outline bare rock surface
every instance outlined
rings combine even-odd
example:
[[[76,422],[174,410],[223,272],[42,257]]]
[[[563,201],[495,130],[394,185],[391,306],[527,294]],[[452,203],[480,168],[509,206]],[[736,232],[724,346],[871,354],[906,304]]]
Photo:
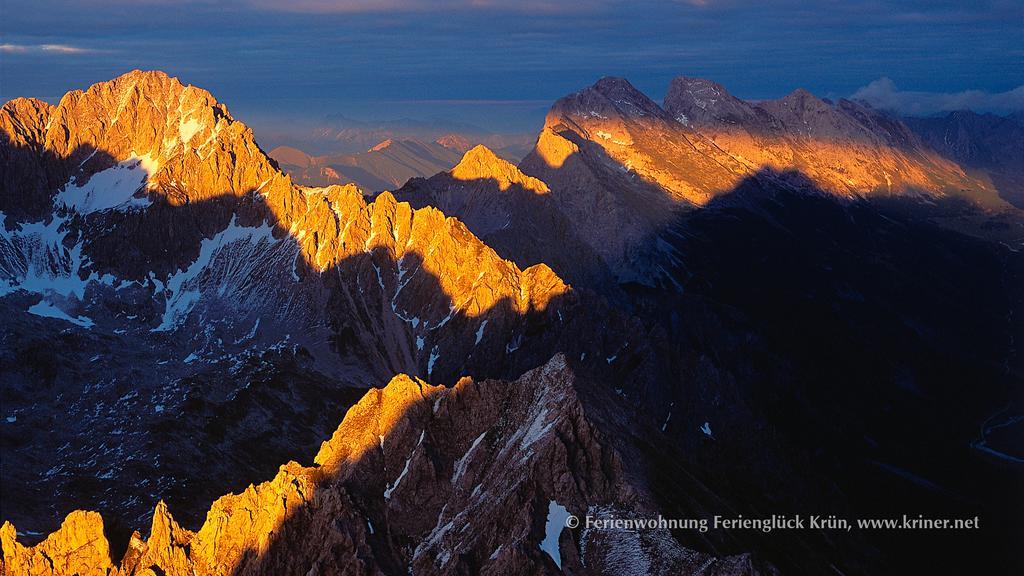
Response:
[[[115,566],[97,513],[73,512],[59,530],[31,549],[18,543],[8,522],[1,529],[4,574],[60,575],[81,574],[163,574],[167,576],[221,574],[373,574],[377,573],[456,574],[471,571],[483,574],[537,573],[617,574],[634,569],[646,574],[679,574],[702,568],[707,574],[765,574],[750,557],[719,559],[682,548],[665,530],[619,533],[566,528],[563,510],[580,516],[643,517],[655,513],[643,488],[628,482],[618,454],[590,422],[576,394],[577,381],[562,356],[558,356],[514,382],[460,380],[454,387],[433,386],[401,374],[382,389],[371,389],[348,413],[331,438],[323,443],[310,468],[292,462],[281,467],[274,479],[216,500],[197,533],[180,528],[163,502],[156,506],[148,539],[134,534],[122,560]]]

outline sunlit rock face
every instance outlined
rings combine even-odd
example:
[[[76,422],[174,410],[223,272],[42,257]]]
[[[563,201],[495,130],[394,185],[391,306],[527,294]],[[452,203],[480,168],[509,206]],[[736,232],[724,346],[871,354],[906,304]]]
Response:
[[[992,192],[983,182],[969,178],[959,166],[926,146],[901,122],[855,102],[841,100],[837,103],[826,102],[803,90],[797,90],[781,99],[756,103],[745,102],[731,95],[720,85],[704,79],[680,77],[672,81],[664,102],[665,109],[676,121],[701,133],[733,158],[750,174],[763,169],[776,172],[799,171],[814,186],[827,193],[848,197],[877,194],[884,195],[918,194],[940,196],[959,193],[966,188]]]
[[[879,196],[966,197],[987,205],[1004,205],[987,183],[968,177],[960,167],[924,145],[903,123],[853,102],[828,103],[801,89],[780,100],[755,104],[739,100],[711,81],[681,77],[672,82],[663,108],[620,78],[604,78],[590,87],[560,99],[551,108],[533,151],[519,164],[523,171],[544,181],[551,189],[551,201],[577,226],[577,233],[623,281],[653,282],[662,253],[651,254],[654,238],[683,211],[731,203],[739,188],[762,185],[845,199]]]
[[[157,72],[135,72],[66,96],[57,107],[24,98],[8,102],[0,115],[0,158],[4,162],[0,236],[0,307],[9,319],[2,327],[5,426],[4,515],[11,520],[50,518],[29,531],[48,530],[73,507],[95,508],[129,525],[149,516],[154,496],[162,495],[192,524],[214,497],[258,479],[287,459],[311,453],[360,391],[405,372],[433,382],[465,375],[513,377],[546,361],[558,349],[599,362],[623,347],[634,327],[620,315],[598,339],[574,337],[610,323],[543,263],[524,268],[500,257],[462,224],[433,207],[416,208],[385,193],[369,201],[356,186],[294,187],[252,139],[251,131],[206,92]],[[42,453],[60,454],[60,462],[38,457]],[[629,353],[646,354],[635,341]]]
[[[561,277],[574,285],[597,286],[610,281],[610,275],[595,251],[578,236],[577,227],[557,206],[546,183],[526,174],[482,145],[470,149],[454,168],[425,179],[413,179],[394,193],[396,197],[418,207],[433,206],[450,215],[456,215],[473,233],[502,256],[522,266],[530,266],[541,263],[556,269]]]
[[[167,576],[269,574],[369,574],[405,572],[420,574],[496,574],[557,573],[616,574],[636,570],[644,574],[712,573],[722,575],[774,574],[773,569],[748,556],[717,558],[682,548],[667,530],[603,531],[585,526],[565,527],[569,513],[582,518],[656,518],[658,513],[645,487],[625,472],[621,456],[591,422],[576,389],[588,386],[575,377],[563,356],[557,356],[514,382],[462,380],[448,389],[399,374],[383,389],[372,389],[352,407],[330,439],[323,443],[310,468],[291,462],[281,467],[274,479],[216,500],[197,533],[181,528],[163,503],[157,504],[148,536],[133,535],[122,558],[113,562],[98,514],[75,512],[41,544],[26,548],[17,542],[10,523],[0,529],[4,573],[54,576],[69,574],[163,574]]]
[[[552,204],[574,224],[576,235],[591,248],[619,282],[651,283],[661,257],[650,252],[653,236],[675,219],[680,210],[703,206],[717,196],[730,190],[742,177],[743,167],[699,133],[675,121],[668,113],[622,78],[604,78],[587,88],[558,100],[550,109],[534,150],[520,164],[521,170],[548,183]]]
[[[35,183],[41,174],[30,163],[5,176],[5,196],[1,210],[9,214],[25,213],[40,216],[49,208],[44,197],[73,177],[80,186],[92,175],[130,157],[147,157],[148,188],[166,199],[172,205],[199,202],[227,194],[239,196],[255,190],[270,191],[289,187],[288,180],[274,168],[254,141],[250,128],[232,118],[226,107],[205,90],[185,85],[161,72],[133,71],[112,81],[99,83],[84,91],[68,92],[55,107],[36,100],[19,98],[6,103],[0,114],[0,128],[6,135],[3,147],[7,153],[42,156],[45,163],[43,184]]]

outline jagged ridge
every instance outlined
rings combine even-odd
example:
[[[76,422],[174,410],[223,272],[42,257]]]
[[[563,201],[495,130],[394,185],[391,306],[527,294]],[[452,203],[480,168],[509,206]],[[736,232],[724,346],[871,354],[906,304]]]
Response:
[[[404,375],[396,376],[385,388],[371,390],[348,413],[332,437],[323,443],[312,467],[284,464],[274,479],[214,502],[201,529],[194,533],[180,527],[162,502],[156,506],[148,540],[135,533],[121,562],[112,561],[99,514],[78,511],[70,514],[60,530],[30,549],[19,544],[10,522],[0,528],[0,560],[4,573],[37,576],[163,574],[167,576],[283,573],[354,574],[408,571],[419,574],[456,574],[470,567],[483,574],[577,572],[617,574],[624,562],[645,567],[645,574],[677,574],[702,568],[721,575],[758,574],[749,557],[718,559],[682,548],[664,529],[617,535],[567,530],[556,509],[581,515],[627,517],[654,513],[642,487],[627,483],[618,455],[591,425],[575,393],[575,378],[561,355],[514,382],[460,380],[453,388],[433,386]]]

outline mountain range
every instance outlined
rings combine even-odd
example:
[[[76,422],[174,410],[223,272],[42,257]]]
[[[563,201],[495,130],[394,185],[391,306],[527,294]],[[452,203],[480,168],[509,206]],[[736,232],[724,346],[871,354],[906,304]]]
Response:
[[[1021,127],[1015,120],[966,113],[906,122],[852,101],[827,102],[801,90],[775,101],[748,103],[711,81],[679,77],[660,106],[623,79],[609,77],[554,103],[532,148],[519,162],[463,137],[385,140],[361,152],[315,157],[287,147],[264,153],[252,132],[209,93],[158,72],[135,71],[50,103],[19,97],[0,108],[0,304],[5,316],[0,353],[3,393],[0,560],[4,574],[671,574],[962,573],[980,564],[1012,572],[1024,562],[1018,548],[1022,361],[1019,346],[1024,287]],[[980,516],[983,529],[968,533],[700,530],[687,528],[621,531],[566,525],[566,519],[756,517],[782,513],[882,518],[911,512],[940,517]]]
[[[379,192],[397,188],[413,177],[440,172],[452,168],[462,155],[458,150],[446,147],[436,142],[423,143],[413,140],[394,140],[388,139],[381,142],[364,152],[355,154],[341,154],[312,157],[295,148],[279,146],[267,154],[297,183],[309,186],[327,186],[333,184],[355,184],[365,190]]]

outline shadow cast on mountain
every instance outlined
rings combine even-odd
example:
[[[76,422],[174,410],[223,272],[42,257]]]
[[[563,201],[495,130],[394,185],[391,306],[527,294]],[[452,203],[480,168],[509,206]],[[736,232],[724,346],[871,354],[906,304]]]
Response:
[[[575,287],[594,290],[613,299],[619,296],[613,275],[598,254],[578,236],[574,226],[557,207],[549,194],[535,192],[516,182],[508,183],[492,178],[461,180],[445,171],[429,178],[413,178],[393,193],[397,199],[408,202],[416,208],[433,207],[458,218],[479,238],[503,258],[514,262],[521,268],[542,264],[550,266],[557,274]]]
[[[213,498],[271,477],[282,461],[308,460],[366,386],[381,385],[400,371],[449,384],[461,376],[513,378],[547,361],[556,352],[592,359],[580,373],[592,372],[607,382],[654,371],[646,345],[630,336],[640,331],[630,320],[570,291],[534,302],[497,284],[466,302],[462,293],[457,302],[415,248],[399,256],[384,246],[357,252],[324,267],[256,191],[171,205],[158,190],[149,192],[152,204],[143,210],[115,210],[68,216],[69,240],[80,237],[92,271],[135,283],[126,308],[141,326],[121,334],[122,325],[101,320],[90,330],[79,330],[55,320],[40,320],[21,311],[5,351],[4,396],[35,405],[35,413],[25,413],[3,432],[42,440],[44,445],[23,444],[20,451],[5,452],[5,471],[18,471],[19,478],[3,481],[40,487],[25,500],[45,499],[61,517],[72,508],[99,508],[107,514],[116,549],[124,550],[132,523],[118,507],[128,502],[151,510],[151,493],[163,498],[187,525],[195,526]],[[232,225],[245,229],[267,222],[276,238],[240,254],[272,254],[285,249],[295,256],[294,271],[264,266],[244,270],[230,283],[208,290],[172,332],[152,332],[172,294],[164,294],[165,305],[147,280],[181,273],[202,257],[203,247]],[[268,347],[240,364],[233,358],[254,342],[229,343],[250,329],[250,323],[221,327],[223,319],[263,319],[261,330],[274,330],[273,309],[281,295],[303,290],[310,285],[324,307],[314,310],[327,330],[337,372],[321,370],[321,350],[307,347],[298,333],[287,348]],[[42,477],[49,465],[37,457],[76,439],[97,444],[129,438],[118,460],[126,464],[121,473],[109,477],[95,466],[53,482]],[[19,366],[21,329],[65,331],[75,347],[46,347],[27,366]],[[34,366],[54,366],[53,382],[61,382],[56,400],[31,394]],[[118,418],[82,422],[73,416],[80,410],[119,405],[119,397],[135,394],[145,400],[117,409]],[[30,502],[4,499],[4,518],[33,531],[56,526],[32,520],[16,510]],[[218,356],[191,361],[186,357],[212,341],[225,341]],[[88,457],[71,449],[61,459],[81,465]],[[494,265],[509,266],[488,255],[487,247],[471,247]],[[85,300],[102,296],[107,287],[91,285]],[[328,228],[307,231],[311,237],[338,224],[330,207]],[[468,232],[456,225],[457,242],[472,242]],[[29,432],[40,426],[53,428],[45,438]],[[94,368],[89,358],[102,351],[104,360]],[[140,487],[162,478],[157,491]],[[215,252],[207,262],[224,269]],[[102,305],[118,310],[117,296]],[[491,301],[481,299],[492,290],[500,296]],[[620,357],[613,367],[604,359],[614,354]],[[634,387],[641,394],[646,384],[639,378]],[[8,213],[7,226],[13,229],[16,218]],[[273,248],[273,242],[284,242],[290,249]],[[170,398],[163,388],[183,392]],[[69,418],[50,418],[65,409]],[[90,388],[92,380],[111,384]]]
[[[672,416],[694,428],[710,420],[713,442],[684,433],[675,438],[705,484],[726,489],[743,510],[769,515],[781,511],[852,518],[917,517],[982,518],[982,529],[944,532],[854,531],[868,546],[843,550],[842,538],[827,531],[813,548],[801,548],[785,531],[769,539],[790,557],[780,567],[834,547],[843,572],[876,571],[871,566],[953,573],[969,570],[983,554],[992,565],[1018,568],[1024,562],[1012,541],[1021,534],[1013,519],[1023,513],[1013,489],[1024,477],[1018,464],[971,449],[982,423],[1006,409],[1021,414],[1022,359],[1014,337],[1024,305],[1024,263],[1017,252],[996,243],[950,230],[947,219],[972,219],[979,211],[962,200],[889,197],[837,200],[807,181],[795,192],[777,182],[799,182],[802,175],[761,172],[699,210],[687,210],[644,242],[645,250],[675,255],[660,287],[627,285],[637,314],[673,335],[673,357],[699,359],[688,369],[684,396],[704,413]],[[957,555],[928,556],[936,547],[957,548]],[[665,494],[672,499],[678,491],[669,480]]]
[[[855,519],[923,514],[928,517],[985,518],[988,526],[977,532],[880,534],[858,529],[849,534],[825,530],[762,533],[748,531],[678,532],[675,536],[687,547],[724,556],[754,550],[780,568],[796,573],[817,573],[834,565],[849,575],[925,566],[938,571],[961,570],[982,553],[996,554],[995,563],[1017,563],[1012,543],[1014,510],[1006,510],[1020,473],[970,449],[977,425],[1001,407],[1021,382],[1018,368],[1010,372],[998,361],[1011,355],[1005,311],[1021,306],[1008,289],[1020,284],[1022,263],[1005,250],[927,222],[923,216],[958,213],[966,207],[956,199],[928,204],[896,198],[836,201],[799,174],[762,173],[700,209],[681,212],[645,244],[651,250],[675,249],[683,266],[665,270],[676,278],[659,286],[625,285],[634,311],[657,335],[657,367],[663,379],[643,395],[627,395],[640,411],[616,444],[643,473],[666,517],[761,517],[779,514]],[[927,557],[938,540],[970,552],[954,557]],[[271,563],[287,557],[287,539],[258,556]],[[805,183],[798,194],[776,185],[780,181]],[[397,194],[415,194],[422,183],[412,182]],[[651,416],[665,414],[662,434]],[[498,183],[484,180],[472,184],[493,189]],[[975,490],[980,476],[988,489]]]
[[[1019,284],[1019,259],[991,255],[983,243],[916,221],[874,201],[836,202],[822,194],[793,194],[766,186],[769,174],[749,180],[703,209],[676,214],[642,244],[653,253],[671,244],[685,266],[665,271],[674,279],[662,286],[626,285],[632,307],[645,326],[577,290],[557,295],[540,308],[501,297],[480,309],[464,311],[437,275],[425,270],[426,254],[413,250],[400,256],[383,246],[335,261],[325,270],[256,192],[175,206],[157,200],[147,211],[93,215],[74,225],[91,230],[93,266],[138,279],[153,269],[169,275],[198,259],[203,239],[213,237],[237,217],[240,226],[269,222],[277,239],[295,245],[301,282],[320,282],[335,354],[364,365],[360,372],[379,385],[399,371],[451,383],[459,376],[512,378],[547,361],[555,351],[565,352],[580,373],[610,389],[621,388],[638,427],[629,435],[636,462],[648,461],[647,473],[666,518],[713,512],[763,514],[794,511],[885,514],[921,510],[960,514],[974,510],[968,489],[978,479],[977,458],[962,435],[1020,379],[993,364],[1006,345],[990,328],[1007,305],[1006,289]],[[312,391],[287,385],[264,397],[257,386],[227,400],[195,395],[181,405],[187,411],[162,420],[159,442],[178,442],[183,461],[214,444],[219,447],[199,469],[205,492],[199,502],[270,477],[283,460],[312,458],[315,432],[336,425],[341,411],[317,412],[316,401],[337,378],[319,376]],[[919,551],[927,542],[854,533],[852,541],[831,533],[761,535],[735,532],[715,535],[676,534],[685,545],[722,554],[756,549],[784,568],[810,573],[837,559],[850,574],[908,560],[910,553],[892,559],[893,546]],[[412,270],[420,270],[409,290],[426,325],[441,324],[444,337],[420,346],[397,287]],[[1001,527],[1014,476],[985,468],[983,503]],[[295,432],[280,415],[299,393],[317,425]],[[1001,537],[989,531],[948,536],[972,551],[1013,537],[1009,528]],[[956,460],[947,486],[934,482],[926,456]],[[255,414],[233,446],[221,445],[233,419]],[[246,455],[225,463],[226,468],[245,466],[244,473],[231,476],[215,469],[216,460],[233,453]],[[288,546],[271,539],[262,556],[280,559]],[[212,390],[226,370],[218,366],[204,376]],[[201,430],[205,437],[180,438],[179,429]],[[972,305],[992,307],[972,322]],[[885,552],[864,551],[862,537]],[[1003,291],[990,282],[997,268]],[[225,294],[225,310],[240,305]],[[700,425],[710,421],[712,434],[700,433]],[[172,510],[189,507],[170,498]],[[968,395],[962,382],[976,383]]]
[[[76,172],[85,165],[108,167],[114,166],[118,161],[106,151],[87,145],[79,145],[68,156],[60,156],[48,149],[37,149],[15,144],[7,132],[0,129],[0,166],[4,166],[0,178],[0,212],[11,218],[37,220],[48,216],[52,203],[51,198],[56,191],[67,183]]]
[[[638,193],[622,202],[642,212],[647,231],[636,238],[628,264],[649,264],[656,273],[618,287],[627,295],[624,307],[663,337],[655,349],[664,380],[636,401],[664,427],[672,449],[648,440],[647,458],[664,509],[692,516],[713,508],[683,496],[709,486],[727,496],[721,509],[751,517],[782,513],[845,517],[899,517],[904,513],[989,519],[983,531],[946,533],[937,539],[970,551],[954,558],[928,556],[934,533],[856,531],[850,536],[780,532],[765,536],[739,534],[730,546],[711,542],[700,534],[679,535],[686,545],[719,553],[765,549],[777,565],[805,571],[810,562],[838,561],[845,573],[873,572],[885,566],[909,570],[926,566],[943,572],[969,568],[975,554],[996,554],[995,562],[1018,566],[1022,560],[1013,547],[1015,510],[1008,511],[1021,470],[1011,460],[976,450],[979,427],[998,413],[1020,413],[1021,356],[1014,339],[1015,321],[1023,311],[1024,264],[1017,252],[991,238],[1013,238],[1022,223],[1011,214],[990,214],[959,197],[921,195],[836,198],[799,171],[760,170],[698,208],[677,203],[654,183],[643,182],[589,141],[574,141],[579,149],[548,168],[574,173],[573,187],[541,195],[517,189],[506,205],[482,215],[460,196],[459,186],[482,194],[499,195],[495,179],[460,183],[445,175],[410,182],[395,194],[416,204],[442,206],[483,237],[493,236],[494,222],[512,222],[506,233],[514,239],[519,225],[532,234],[531,215],[559,208],[557,194]],[[520,263],[543,261],[568,278],[608,277],[600,258],[572,260],[576,252],[555,241],[528,247],[509,241],[501,255]],[[580,180],[574,164],[602,167],[591,180]],[[620,228],[588,220],[577,225],[619,235]],[[979,476],[989,488],[976,490]]]

